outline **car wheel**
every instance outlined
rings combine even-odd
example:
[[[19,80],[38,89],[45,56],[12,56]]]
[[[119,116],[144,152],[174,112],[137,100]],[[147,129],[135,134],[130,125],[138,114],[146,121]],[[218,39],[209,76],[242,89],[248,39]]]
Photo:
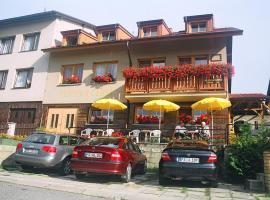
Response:
[[[25,165],[23,165],[19,166],[23,169],[22,170],[26,171],[30,171],[33,170],[33,166]]]
[[[77,172],[74,173],[77,180],[78,178],[79,180],[84,178],[86,175],[87,174],[79,173],[75,173]]]
[[[123,182],[127,183],[130,182],[131,179],[132,169],[130,162],[127,166],[125,175],[124,175],[121,177]]]
[[[147,161],[145,160],[143,165],[141,165],[140,172],[140,174],[145,174],[147,170]]]
[[[70,174],[71,172],[71,168],[70,163],[71,165],[71,159],[69,158],[65,158],[62,162],[61,166],[59,170],[59,174],[61,175],[65,175],[63,176]]]
[[[159,184],[162,185],[168,185],[170,180],[169,178],[164,178],[166,177],[159,176]]]
[[[218,186],[218,182],[216,180],[212,180],[211,182],[210,180],[210,187],[215,188]]]

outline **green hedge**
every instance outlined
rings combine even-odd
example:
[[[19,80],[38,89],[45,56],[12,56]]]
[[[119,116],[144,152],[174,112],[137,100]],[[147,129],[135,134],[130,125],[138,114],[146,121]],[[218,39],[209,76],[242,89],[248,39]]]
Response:
[[[259,128],[259,131],[253,135],[248,124],[244,124],[242,128],[242,132],[236,139],[236,143],[227,147],[226,151],[225,156],[226,178],[230,181],[238,181],[242,182],[247,178],[255,178],[257,173],[263,172],[263,152],[270,149],[270,145],[269,141],[270,135],[270,129],[263,126]]]

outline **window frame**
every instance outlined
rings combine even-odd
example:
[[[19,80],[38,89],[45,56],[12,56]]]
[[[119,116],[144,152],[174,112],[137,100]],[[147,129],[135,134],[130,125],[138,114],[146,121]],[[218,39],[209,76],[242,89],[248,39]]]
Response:
[[[79,38],[77,34],[73,34],[75,35],[71,34],[69,35],[65,35],[66,42],[67,46],[76,46],[78,45],[78,42]],[[72,45],[68,42],[71,41],[68,39],[73,38],[71,37],[76,38],[76,44],[72,44]]]
[[[11,47],[9,51],[6,53],[2,53],[1,48],[0,51],[0,55],[12,54],[15,41],[15,37],[17,36],[10,36],[6,37],[0,38],[0,44],[1,42],[1,45],[3,40],[7,40],[11,39],[12,41]]]
[[[108,112],[108,110],[98,109],[92,107],[91,111],[90,112],[90,124],[105,124],[107,123],[107,119],[106,120],[106,122],[102,123],[100,123],[93,121],[92,120],[93,117],[97,117],[97,116],[101,117],[105,117],[107,118],[107,115],[108,113],[103,115],[102,112]],[[115,116],[115,112],[112,110],[110,110],[109,120],[109,124],[113,124]],[[94,116],[93,113],[93,112],[97,112],[95,111],[100,111],[101,113],[101,115],[98,115]],[[110,120],[110,116],[112,116],[111,118]]]
[[[31,87],[32,83],[33,76],[34,72],[34,68],[19,68],[21,69],[16,69],[16,76],[14,84],[13,89],[26,89]],[[20,87],[16,87],[16,85],[18,78],[19,72],[23,72],[24,71],[28,71],[26,80],[24,86]],[[30,79],[30,83],[27,83],[27,81],[29,76],[31,77]]]
[[[39,50],[38,49],[40,37],[40,32],[35,32],[33,33],[29,33],[23,34],[23,39],[21,48],[21,52],[26,52]],[[25,50],[25,39],[26,37],[30,37],[33,36],[35,37],[35,41],[33,46],[34,47],[28,50]]]
[[[137,59],[138,67],[142,67],[140,68],[145,67],[154,66],[154,62],[157,61],[164,60],[164,66],[166,66],[166,57],[157,57],[153,58],[141,58]],[[150,61],[151,64],[148,66],[141,65],[140,62],[144,62],[145,61]],[[161,67],[159,66],[161,65],[157,66],[155,67]]]
[[[80,64],[74,64],[62,65],[61,72],[61,77],[60,84],[62,85],[66,85],[81,84],[83,82],[83,78],[84,64],[82,63],[78,63]],[[69,78],[69,79],[73,76],[75,75],[75,69],[80,68],[82,68],[82,73],[81,77],[78,78],[80,78],[78,83],[64,83],[65,76],[64,78],[64,76],[65,68],[72,68],[72,74]]]
[[[143,33],[145,38],[152,37],[157,37],[158,35],[158,26],[148,26],[141,28],[143,29]],[[149,35],[147,36],[144,34],[148,31],[146,30],[149,30]],[[156,35],[153,35],[153,34],[155,31],[151,31],[154,29],[156,29],[156,33]]]
[[[7,79],[8,75],[8,70],[0,70],[0,74],[3,73],[2,79],[0,79],[0,90],[4,90],[6,86]]]
[[[181,56],[177,56],[178,60],[178,64],[180,65],[184,65],[186,64],[181,64],[180,61],[180,59],[183,59],[181,58],[185,59],[189,58],[191,59],[191,63],[189,64],[196,65],[201,65],[199,64],[195,64],[196,60],[196,58],[200,58],[205,57],[207,59],[207,63],[208,65],[210,61],[209,59],[209,55],[205,54],[201,55],[193,55]]]
[[[137,109],[142,109],[143,111],[143,106],[141,105],[137,105],[134,107],[134,111],[133,122],[135,124],[141,124],[137,121],[136,116],[138,115],[137,113]],[[165,120],[165,113],[163,112],[161,112],[161,124],[163,124]],[[158,115],[156,115],[159,119],[159,114],[160,112],[158,111],[144,110],[148,112],[153,112],[154,114],[154,112]],[[148,124],[152,124],[150,121],[149,123],[145,123]],[[144,115],[143,113],[143,116],[150,116],[148,115]]]
[[[35,108],[10,108],[9,113],[10,111],[9,121],[16,122],[14,123],[21,124],[34,124],[35,122],[37,111],[37,109]],[[33,113],[33,116],[31,113],[31,120],[28,121],[29,117],[29,112]],[[16,113],[13,114],[13,112],[19,112],[19,113],[16,114]],[[20,116],[16,117],[17,114]],[[16,119],[19,118],[19,120]]]
[[[101,33],[102,37],[102,40],[105,41],[112,41],[116,40],[116,32],[114,31],[105,31]],[[112,35],[114,35],[113,39],[112,37],[111,39]],[[107,37],[104,37],[105,36]],[[104,39],[105,38],[107,39]]]
[[[192,22],[191,25],[190,23],[191,33],[202,33],[207,32],[208,28],[207,27],[207,21],[200,21],[196,22]],[[201,25],[204,24],[205,26],[205,31],[200,30],[202,29],[200,25]],[[195,26],[196,25],[197,32],[193,32],[193,26]]]
[[[97,76],[96,72],[98,71],[96,70],[98,65],[104,65],[105,67],[105,74],[102,75],[105,75],[109,73],[108,70],[109,68],[107,67],[111,64],[116,64],[116,75],[114,78],[112,73],[113,81],[111,82],[115,82],[117,80],[118,74],[118,61],[106,61],[102,62],[94,62],[93,65],[93,74],[95,78]]]

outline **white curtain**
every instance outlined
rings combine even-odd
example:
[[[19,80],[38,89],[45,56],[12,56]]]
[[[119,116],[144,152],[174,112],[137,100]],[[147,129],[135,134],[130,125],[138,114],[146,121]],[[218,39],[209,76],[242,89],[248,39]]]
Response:
[[[16,82],[15,87],[25,87],[27,82],[28,71],[20,71],[19,73],[18,71]]]
[[[0,44],[0,53],[3,54],[11,53],[12,46],[13,40],[14,39],[9,38],[11,39],[6,39],[1,41]]]
[[[83,69],[83,67],[76,67],[74,73],[74,75],[78,76],[80,81],[82,81]]]
[[[104,65],[97,65],[96,68],[96,76],[101,76],[105,74],[106,74],[106,69]]]
[[[108,73],[110,73],[113,77],[114,78],[118,77],[117,76],[117,64],[113,63],[115,64],[108,64]]]
[[[71,78],[72,74],[72,67],[65,67],[64,70],[64,79]]]

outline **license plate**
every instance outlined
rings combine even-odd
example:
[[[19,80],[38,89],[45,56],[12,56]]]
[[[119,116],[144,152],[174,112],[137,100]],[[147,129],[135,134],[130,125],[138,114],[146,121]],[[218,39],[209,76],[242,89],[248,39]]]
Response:
[[[179,157],[175,160],[178,162],[185,163],[199,163],[199,158],[189,158],[183,157]]]
[[[85,154],[84,152],[84,156],[87,158],[102,158],[102,153],[90,153],[86,152]]]
[[[38,154],[38,150],[34,149],[26,149],[25,148],[24,153],[29,154],[34,154],[34,155]]]

